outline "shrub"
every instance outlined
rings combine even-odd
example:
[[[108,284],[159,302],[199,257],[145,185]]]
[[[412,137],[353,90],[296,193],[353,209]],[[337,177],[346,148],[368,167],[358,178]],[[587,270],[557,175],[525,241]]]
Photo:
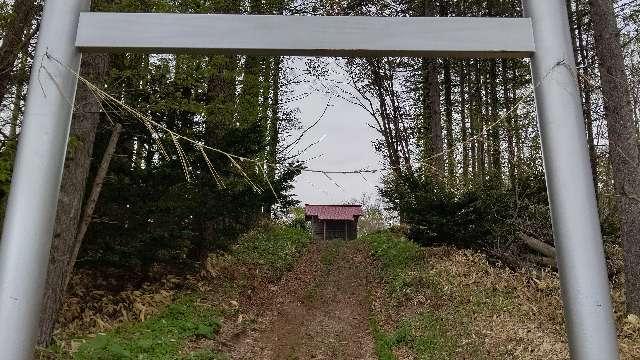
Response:
[[[449,244],[467,248],[489,249],[503,252],[510,251],[516,242],[518,231],[524,231],[542,240],[553,241],[544,174],[535,174],[518,178],[517,182],[508,188],[492,187],[487,185],[456,193],[450,191],[428,177],[408,176],[400,180],[386,179],[381,194],[388,202],[393,210],[398,212],[403,223],[407,224],[407,236],[422,245]]]

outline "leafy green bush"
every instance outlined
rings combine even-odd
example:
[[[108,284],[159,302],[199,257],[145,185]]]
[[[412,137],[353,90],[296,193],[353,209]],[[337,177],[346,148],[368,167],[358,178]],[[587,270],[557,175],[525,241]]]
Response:
[[[290,210],[290,214],[292,217],[291,221],[289,225],[290,227],[306,231],[310,231],[310,226],[306,219],[305,212],[304,208],[300,207],[295,207]]]

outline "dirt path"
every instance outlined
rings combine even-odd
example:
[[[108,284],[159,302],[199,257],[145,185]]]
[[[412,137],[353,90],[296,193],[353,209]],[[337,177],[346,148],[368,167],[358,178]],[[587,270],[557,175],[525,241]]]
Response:
[[[230,330],[222,332],[231,348],[227,350],[232,359],[374,359],[373,340],[369,331],[370,287],[374,279],[373,264],[362,244],[355,242],[335,242],[312,245],[293,270],[283,279],[279,285],[266,294],[259,295],[255,302],[252,327],[237,331]]]

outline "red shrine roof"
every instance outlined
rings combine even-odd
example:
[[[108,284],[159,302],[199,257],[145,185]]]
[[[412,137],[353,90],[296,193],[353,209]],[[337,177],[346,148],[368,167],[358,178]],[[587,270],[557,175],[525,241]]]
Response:
[[[305,204],[305,215],[307,218],[314,217],[318,217],[319,220],[340,220],[355,221],[357,217],[362,216],[363,212],[361,205],[313,205]]]

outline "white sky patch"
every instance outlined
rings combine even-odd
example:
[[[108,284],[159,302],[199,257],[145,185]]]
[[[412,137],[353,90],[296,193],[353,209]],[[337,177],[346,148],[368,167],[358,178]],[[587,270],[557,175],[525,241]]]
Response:
[[[330,105],[321,121],[304,136],[304,140],[297,145],[295,150],[300,151],[312,143],[322,140],[307,151],[299,158],[310,159],[307,164],[310,169],[333,171],[351,171],[365,169],[377,169],[381,167],[382,159],[374,150],[372,142],[379,134],[367,125],[372,120],[366,111],[335,96],[331,96],[315,90],[311,95],[290,105],[299,108],[303,130],[312,125],[324,111],[328,100]],[[377,198],[376,186],[380,185],[380,173],[372,174],[337,174],[330,174],[328,179],[323,173],[303,173],[296,181],[294,192],[301,203],[326,204],[335,203],[339,204],[362,198],[365,194]],[[295,93],[303,93],[309,90],[309,84],[302,84],[293,89]],[[300,65],[304,67],[304,58],[300,58]],[[350,79],[341,79],[347,83]]]

